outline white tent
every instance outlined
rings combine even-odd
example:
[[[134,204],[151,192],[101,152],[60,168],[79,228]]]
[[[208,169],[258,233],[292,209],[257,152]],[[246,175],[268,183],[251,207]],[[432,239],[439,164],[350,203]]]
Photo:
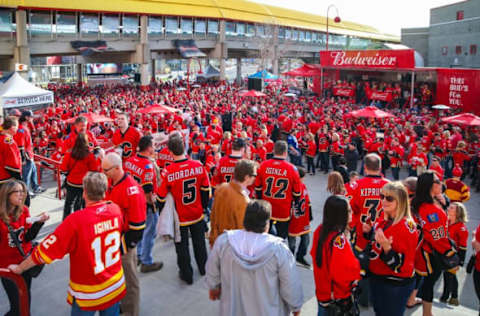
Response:
[[[30,106],[36,106],[43,104],[53,103],[54,99],[53,92],[39,88],[22,78],[18,73],[14,73],[4,84],[0,86],[0,106],[5,109],[12,108],[16,108]]]

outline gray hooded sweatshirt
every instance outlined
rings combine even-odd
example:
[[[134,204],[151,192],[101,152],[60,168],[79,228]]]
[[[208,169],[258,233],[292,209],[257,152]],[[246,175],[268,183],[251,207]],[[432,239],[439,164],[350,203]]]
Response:
[[[288,316],[290,312],[300,310],[303,303],[303,289],[296,268],[295,260],[289,249],[281,239],[266,233],[261,234],[239,230],[232,230],[224,233],[218,237],[210,254],[206,266],[206,282],[209,289],[215,289],[221,286],[220,307],[219,315],[226,316],[240,316],[244,315],[267,316]]]

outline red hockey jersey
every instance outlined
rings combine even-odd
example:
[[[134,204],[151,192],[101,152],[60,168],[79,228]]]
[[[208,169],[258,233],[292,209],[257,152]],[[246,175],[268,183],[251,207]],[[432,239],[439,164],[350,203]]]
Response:
[[[225,182],[230,182],[231,179],[233,179],[233,175],[236,163],[243,158],[242,157],[238,157],[231,155],[229,156],[225,156],[220,159],[218,166],[215,170],[214,175],[212,181],[212,186],[217,186]]]
[[[139,154],[136,154],[125,161],[124,165],[125,171],[129,173],[137,182],[143,189],[145,193],[152,193],[157,186],[157,181],[154,166],[152,161],[147,157],[143,156]]]
[[[11,174],[8,172],[9,170],[17,173],[21,174],[22,163],[21,161],[20,152],[17,145],[14,140],[12,136],[2,133],[0,135],[0,184],[5,182],[12,178]]]
[[[295,197],[299,198],[301,191],[301,184],[298,172],[295,166],[283,159],[275,157],[262,163],[258,169],[255,184],[255,189],[257,193],[257,196],[271,203],[272,207],[272,215],[270,219],[280,221],[289,221],[293,201]]]
[[[301,191],[298,208],[292,208],[292,216],[289,224],[288,231],[289,236],[295,237],[296,236],[300,236],[309,233],[311,230],[310,224],[311,204],[306,186],[302,181],[301,186]]]
[[[343,233],[333,232],[329,235],[324,243],[323,249],[317,249],[318,242],[322,226],[321,224],[314,233],[313,238],[311,253],[313,260],[313,269],[316,288],[316,297],[319,302],[328,302],[332,300],[332,284],[333,286],[333,299],[343,299],[350,296],[355,285],[360,279],[360,265],[358,260],[355,256],[347,237]],[[322,264],[319,268],[316,261],[317,251],[323,251],[322,258]],[[326,245],[332,245],[330,252]]]
[[[18,264],[23,261],[23,258],[18,250],[9,233],[7,225],[5,224],[3,220],[0,220],[0,268],[7,268],[11,264]],[[31,227],[31,224],[27,223],[26,219],[30,217],[29,209],[25,205],[23,211],[20,215],[18,219],[14,221],[13,217],[10,217],[10,225],[15,233],[18,237],[23,249],[24,253],[27,254],[31,251],[32,247],[32,242],[24,242],[25,235]]]
[[[200,190],[210,191],[210,184],[207,172],[204,167],[199,161],[187,159],[183,159],[174,162],[162,170],[160,184],[157,191],[158,199],[163,203],[169,191],[173,195],[181,227],[197,223],[204,218],[203,209]]]
[[[123,161],[135,155],[141,135],[141,134],[136,128],[129,126],[125,132],[126,133],[122,133],[119,129],[115,130],[113,136],[112,141],[115,147],[122,149],[122,157]]]
[[[380,176],[368,175],[357,181],[357,186],[353,192],[350,202],[353,213],[352,223],[356,228],[356,233],[355,248],[360,251],[364,249],[367,243],[367,242],[362,233],[362,223],[366,223],[373,226],[373,224],[380,214],[381,207],[380,194],[381,188],[390,181]]]
[[[102,201],[86,207],[81,211],[73,213],[66,218],[32,253],[32,258],[35,263],[50,263],[55,260],[63,258],[66,254],[70,254],[70,279],[67,297],[68,304],[72,304],[74,297],[77,304],[84,310],[101,310],[109,307],[122,299],[126,292],[125,281],[122,268],[120,251],[122,227],[123,225],[122,214],[119,207],[113,203]]]
[[[398,223],[393,224],[382,217],[377,220],[374,226],[374,230],[382,229],[386,238],[393,238],[391,251],[398,255],[392,261],[392,265],[388,265],[381,257],[383,250],[381,245],[372,240],[372,249],[370,257],[370,263],[369,268],[370,272],[376,275],[386,276],[390,276],[398,278],[411,278],[414,273],[414,265],[417,245],[419,236],[419,232],[417,230],[417,225],[413,220],[401,219]]]

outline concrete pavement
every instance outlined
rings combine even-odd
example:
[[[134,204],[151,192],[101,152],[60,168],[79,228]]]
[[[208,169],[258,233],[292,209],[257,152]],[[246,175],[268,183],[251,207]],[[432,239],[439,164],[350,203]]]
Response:
[[[158,238],[154,250],[154,259],[164,261],[164,266],[162,270],[148,274],[139,273],[141,289],[141,316],[172,315],[197,316],[218,314],[218,302],[212,302],[208,300],[208,292],[203,279],[199,274],[194,262],[194,284],[189,286],[179,280],[177,271],[175,250],[172,241],[165,242],[162,238]],[[66,302],[66,293],[68,282],[68,257],[61,261],[57,261],[46,267],[38,278],[33,280],[32,289],[32,306],[31,310],[33,316],[44,316],[69,315],[70,307]],[[477,315],[479,304],[474,289],[471,275],[466,275],[465,270],[461,269],[459,273],[459,294],[461,306],[453,307],[438,302],[438,298],[441,294],[442,281],[437,282],[434,307],[434,315],[462,316],[467,315]],[[63,212],[63,202],[54,197],[55,191],[54,182],[47,182],[43,184],[49,188],[47,192],[33,199],[31,210],[34,215],[47,210],[50,214],[51,218],[42,230],[39,237],[44,237],[56,227],[61,220]],[[312,227],[316,228],[321,221],[323,210],[323,204],[328,195],[326,191],[326,175],[318,173],[316,176],[306,176],[306,182],[313,205],[313,219]],[[299,274],[302,282],[305,299],[302,315],[316,315],[317,307],[313,277],[312,271],[298,266]],[[466,203],[470,221],[467,226],[471,232],[480,224],[480,193],[472,193],[472,199]],[[0,316],[8,311],[8,302],[4,291],[0,289]],[[406,315],[421,315],[421,308],[416,308],[407,312]],[[361,315],[374,315],[372,308],[362,311]],[[45,172],[44,179],[50,181],[51,175]],[[469,250],[467,256],[469,258],[471,251],[469,242]]]

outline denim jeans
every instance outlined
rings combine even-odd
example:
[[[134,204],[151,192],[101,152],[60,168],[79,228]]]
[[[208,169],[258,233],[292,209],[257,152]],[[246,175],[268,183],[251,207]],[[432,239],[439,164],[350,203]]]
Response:
[[[36,190],[38,187],[37,170],[36,166],[34,162],[30,160],[26,160],[26,162],[22,167],[22,177],[28,189]]]
[[[412,278],[406,285],[395,285],[388,282],[377,277],[373,276],[369,278],[370,284],[370,289],[374,310],[376,315],[403,316],[405,311],[408,299],[415,286],[415,279]]]
[[[309,243],[309,233],[299,236],[300,238],[300,244],[297,253],[296,258],[298,259],[302,258],[306,255]],[[298,237],[292,236],[288,236],[288,244],[290,249],[293,255],[294,254],[295,256],[296,244],[296,238]]]
[[[72,305],[71,314],[71,316],[93,316],[95,315],[97,311],[91,311],[81,310],[74,298]],[[120,306],[119,302],[117,302],[110,307],[106,309],[98,311],[100,316],[118,316],[120,312]]]
[[[323,307],[319,302],[318,304],[318,312],[317,316],[328,316],[328,311],[326,307]]]
[[[392,172],[392,175],[394,180],[399,180],[399,176],[400,168],[398,167],[393,167],[391,168]]]
[[[147,208],[146,226],[143,234],[142,239],[137,245],[137,255],[139,260],[142,264],[149,265],[153,264],[153,259],[152,252],[155,240],[157,233],[156,229],[159,216],[158,212],[153,212],[152,207],[148,205]]]

